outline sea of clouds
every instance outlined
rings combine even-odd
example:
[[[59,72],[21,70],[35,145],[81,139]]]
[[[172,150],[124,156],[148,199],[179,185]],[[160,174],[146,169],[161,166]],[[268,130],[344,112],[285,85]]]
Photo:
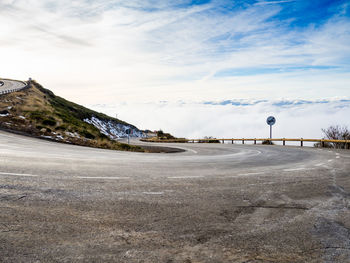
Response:
[[[334,125],[350,126],[350,100],[345,98],[338,99],[314,100],[232,100],[220,101],[186,102],[182,101],[174,102],[161,101],[156,103],[142,103],[96,104],[88,106],[96,110],[136,125],[139,129],[163,130],[171,133],[178,137],[195,138],[201,138],[205,136],[213,136],[219,138],[265,138],[269,136],[269,128],[266,122],[266,118],[271,115],[275,116],[277,121],[273,128],[273,138],[323,138],[321,129]]]

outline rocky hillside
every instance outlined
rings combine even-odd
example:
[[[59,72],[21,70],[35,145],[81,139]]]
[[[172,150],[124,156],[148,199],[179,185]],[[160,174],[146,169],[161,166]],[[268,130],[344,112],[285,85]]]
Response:
[[[59,97],[49,90],[44,88],[37,82],[33,81],[30,88],[16,92],[0,96],[0,128],[29,135],[73,144],[103,148],[120,150],[143,151],[140,147],[120,143],[115,140],[127,136],[128,131],[131,131],[131,136],[138,137],[143,137],[143,132],[132,125],[115,118],[94,111]]]

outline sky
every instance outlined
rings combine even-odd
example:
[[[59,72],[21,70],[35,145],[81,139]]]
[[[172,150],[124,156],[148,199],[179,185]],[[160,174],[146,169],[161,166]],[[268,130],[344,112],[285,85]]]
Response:
[[[31,77],[60,96],[131,123],[142,129],[162,129],[181,137],[266,137],[269,131],[265,119],[272,114],[277,120],[274,130],[275,137],[322,137],[321,129],[333,125],[350,125],[350,1],[302,0],[249,0],[245,1],[207,0],[174,0],[170,1],[148,0],[59,0],[0,0],[0,77],[26,80]]]

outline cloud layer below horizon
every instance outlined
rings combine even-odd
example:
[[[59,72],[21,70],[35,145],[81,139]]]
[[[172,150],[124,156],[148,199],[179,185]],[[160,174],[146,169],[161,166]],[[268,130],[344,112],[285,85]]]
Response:
[[[197,138],[201,138],[205,136],[213,136],[219,138],[264,138],[269,136],[269,128],[266,122],[266,118],[270,115],[276,116],[277,122],[273,129],[275,138],[322,138],[322,128],[327,128],[332,125],[340,125],[350,127],[350,100],[346,99],[334,99],[332,100],[317,100],[313,101],[297,100],[274,100],[270,101],[242,100],[203,102],[187,102],[181,101],[177,102],[139,103],[141,104],[125,103],[110,105],[102,104],[88,105],[93,109],[104,112],[112,116],[116,116],[121,119],[128,121],[142,129],[149,129],[156,130],[161,129],[173,133],[176,137]]]

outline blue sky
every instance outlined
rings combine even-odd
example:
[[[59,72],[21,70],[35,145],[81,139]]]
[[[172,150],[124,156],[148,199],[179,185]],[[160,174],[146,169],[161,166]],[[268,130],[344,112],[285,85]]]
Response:
[[[30,76],[50,85],[66,96],[74,96],[81,91],[82,86],[90,90],[103,89],[109,94],[104,98],[100,93],[101,101],[117,98],[124,100],[140,99],[133,94],[148,93],[148,100],[177,100],[196,95],[199,100],[213,99],[220,100],[240,98],[263,98],[267,92],[278,98],[284,97],[306,99],[348,95],[350,52],[350,23],[349,12],[350,6],[348,1],[304,1],[300,0],[248,1],[236,1],[214,0],[210,1],[102,0],[53,1],[49,0],[5,0],[0,3],[0,31],[3,37],[0,53],[7,66],[1,71],[12,77],[24,78]],[[31,65],[16,62],[13,58],[34,61]],[[90,101],[91,97],[80,97],[82,103]],[[224,95],[218,95],[219,89]]]
[[[58,94],[85,105],[129,105],[131,109],[143,103],[155,103],[159,101],[192,103],[245,100],[252,101],[297,101],[348,100],[350,96],[350,6],[349,1],[305,1],[300,0],[250,1],[234,1],[214,0],[210,1],[108,0],[59,0],[1,0],[0,5],[0,54],[2,61],[0,68],[1,77],[20,79],[33,78]],[[266,112],[270,112],[271,103],[266,103]],[[125,114],[124,119],[128,120],[129,116]],[[344,118],[344,125],[349,123]]]

